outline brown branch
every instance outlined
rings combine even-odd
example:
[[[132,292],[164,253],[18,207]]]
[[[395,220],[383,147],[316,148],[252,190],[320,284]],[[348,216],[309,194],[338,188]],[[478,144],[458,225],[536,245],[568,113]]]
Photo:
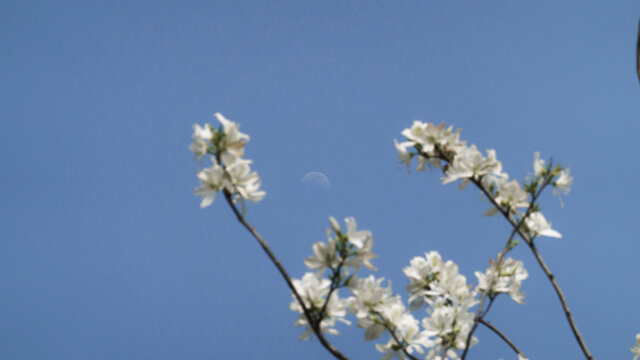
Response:
[[[548,177],[542,184],[536,192],[532,194],[531,201],[525,213],[513,228],[509,238],[503,249],[498,255],[496,263],[496,269],[498,272],[504,260],[506,253],[512,249],[512,240],[516,233],[519,232],[521,227],[527,218],[532,212],[536,201],[550,181]],[[467,338],[465,349],[462,355],[461,359],[464,360],[468,352],[473,333],[477,328],[478,324],[486,315],[493,301],[493,298],[484,314],[482,311],[485,299],[493,284],[488,284],[487,289],[484,290],[479,307],[476,314],[472,328]],[[485,194],[490,200],[495,207],[497,207],[510,222],[514,223],[510,215],[510,208],[505,209],[497,204],[497,202],[489,192],[482,186],[481,182],[477,180],[473,180],[473,183],[478,187],[483,190]],[[551,162],[547,168],[551,170]],[[525,240],[528,244],[530,243],[526,237]]]
[[[557,295],[562,305],[566,317],[569,322],[571,329],[583,352],[586,358],[590,360],[593,360],[594,358],[589,351],[575,323],[564,294],[561,289],[554,276],[538,251],[534,243],[532,241],[529,246],[540,266],[552,284]]]
[[[318,338],[322,345],[326,349],[337,359],[344,360],[348,360],[348,358],[331,345],[324,337],[321,330],[320,325],[322,318],[315,320],[309,309],[306,307],[302,298],[295,288],[290,277],[282,265],[270,249],[264,240],[254,227],[249,224],[238,210],[233,202],[232,194],[225,190],[224,195],[227,202],[232,209],[238,220],[253,236],[259,243],[264,251],[272,262],[277,268],[291,290],[293,292],[294,296],[303,309],[304,314],[306,317],[310,327]]]
[[[589,350],[576,325],[563,292],[560,287],[551,271],[544,261],[537,249],[532,239],[520,229],[508,215],[503,213],[503,215],[513,227],[518,234],[527,244],[533,253],[540,266],[552,285],[560,301],[566,317],[569,323],[571,329],[578,343],[586,358],[590,360],[594,359]],[[488,197],[494,204],[495,201],[484,189],[481,184],[474,182]]]
[[[519,355],[526,358],[526,357],[514,343],[505,335],[498,329],[493,325],[487,321],[481,318],[480,323],[482,324],[491,330],[495,333],[501,338]]]

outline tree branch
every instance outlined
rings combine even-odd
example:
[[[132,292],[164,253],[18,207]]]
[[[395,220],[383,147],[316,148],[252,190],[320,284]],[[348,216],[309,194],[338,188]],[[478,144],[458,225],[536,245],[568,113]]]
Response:
[[[303,309],[303,311],[311,328],[323,346],[337,359],[344,360],[348,360],[348,358],[331,345],[323,336],[320,326],[321,318],[316,321],[307,307],[306,307],[302,298],[295,288],[290,277],[282,265],[270,249],[256,229],[247,222],[242,214],[238,210],[232,200],[232,194],[225,190],[224,193],[225,198],[236,216],[238,221],[248,230],[259,243],[264,251],[272,262],[277,268],[289,287],[296,299]]]
[[[489,200],[496,207],[517,233],[527,244],[533,253],[540,266],[552,285],[560,301],[566,317],[572,331],[583,353],[588,360],[594,360],[575,323],[564,294],[552,273],[537,250],[533,242],[533,238],[531,238],[520,229],[520,224],[515,222],[510,215],[508,211],[499,206],[493,197],[482,185],[478,180],[472,179],[472,181]],[[449,165],[451,161],[443,152],[439,150],[440,155],[434,157],[445,161]],[[639,26],[639,34],[638,55],[640,55],[640,23]],[[427,158],[432,157],[422,152],[419,154]],[[467,343],[470,341],[471,333]],[[638,59],[640,66],[640,56]],[[442,173],[445,173],[444,168]],[[465,348],[465,353],[468,351]]]
[[[501,338],[519,355],[526,358],[526,357],[514,343],[505,335],[498,329],[493,325],[487,321],[481,318],[480,323],[482,324],[491,330],[495,333]]]

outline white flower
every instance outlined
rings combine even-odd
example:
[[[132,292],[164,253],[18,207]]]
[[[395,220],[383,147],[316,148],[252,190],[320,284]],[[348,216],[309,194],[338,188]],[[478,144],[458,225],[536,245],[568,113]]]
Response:
[[[364,241],[371,237],[371,232],[367,230],[358,230],[356,221],[354,217],[345,218],[345,222],[347,229],[347,234],[349,241],[355,245],[359,248],[363,248]]]
[[[423,305],[425,301],[433,307],[439,300],[445,300],[451,302],[464,303],[468,306],[475,304],[474,294],[470,292],[464,276],[458,273],[458,265],[449,260],[444,262],[438,252],[433,251],[422,257],[414,257],[410,262],[410,266],[403,269],[404,274],[409,278],[410,282],[405,288],[410,295],[409,301],[413,310]]]
[[[435,345],[428,353],[426,359],[458,359],[458,355],[455,350],[462,350],[466,345],[466,340],[473,325],[474,314],[465,307],[454,304],[440,306],[434,309],[430,316],[422,320],[422,326],[426,329],[422,332],[427,336],[435,337],[434,341]],[[474,335],[471,340],[471,345],[475,345],[478,341]],[[444,357],[439,356],[445,349],[448,349]]]
[[[520,304],[523,304],[524,294],[520,292],[522,281],[528,278],[528,273],[523,267],[522,261],[518,261],[511,258],[506,258],[500,268],[496,268],[496,262],[491,259],[491,267],[487,268],[485,273],[475,272],[475,274],[478,279],[478,284],[477,289],[483,291],[490,287],[490,294],[506,293],[515,301]]]
[[[496,198],[496,202],[503,206],[508,206],[512,210],[523,207],[528,207],[529,203],[527,202],[528,194],[522,188],[517,179],[512,181],[504,183],[499,187],[498,191],[498,195]]]
[[[385,321],[392,326],[395,336],[405,345],[405,349],[410,355],[414,352],[423,354],[423,347],[430,347],[434,344],[424,333],[420,332],[418,321],[409,313],[407,313],[403,304],[398,302],[385,308],[383,315]],[[406,359],[405,355],[402,349],[393,337],[385,344],[376,344],[376,349],[384,354],[382,359],[393,359],[391,358]]]
[[[637,360],[640,356],[640,334],[639,332],[636,336],[636,346],[630,349],[633,354],[635,355],[633,359],[633,360]]]
[[[460,130],[453,132],[453,126],[445,128],[444,122],[437,126],[432,123],[426,123],[416,120],[411,127],[402,131],[402,133],[410,142],[420,145],[423,153],[431,156],[436,155],[435,151],[437,146],[447,151],[452,151],[456,153],[461,149],[465,147],[465,142],[459,140],[459,134]]]
[[[537,235],[552,237],[557,238],[562,238],[562,235],[558,232],[552,229],[551,228],[551,223],[548,223],[541,212],[536,212],[531,214],[527,217],[525,221],[526,225],[529,229],[531,231]]]
[[[567,168],[566,170],[562,170],[558,178],[553,183],[554,188],[553,193],[555,196],[559,191],[565,194],[569,194],[571,185],[573,184],[573,179],[570,175],[570,169]]]
[[[244,147],[248,142],[250,138],[249,135],[240,132],[238,124],[225,118],[222,114],[218,113],[213,114],[219,121],[223,126],[223,130],[225,134],[224,147],[223,145],[224,150],[235,158],[243,157],[244,153]]]
[[[351,256],[345,261],[344,265],[347,267],[351,267],[357,270],[363,265],[371,270],[376,271],[377,269],[369,260],[377,257],[372,251],[373,242],[373,238],[369,235],[361,247],[357,247]]]
[[[333,239],[329,238],[327,243],[317,242],[313,244],[312,249],[314,254],[315,255],[304,260],[305,265],[311,269],[316,269],[315,276],[321,276],[326,269],[333,269],[337,268],[339,261],[336,252],[336,245]]]
[[[411,159],[413,155],[413,154],[408,151],[407,149],[413,146],[413,142],[405,142],[399,143],[394,138],[394,142],[397,152],[398,150],[398,156],[401,162],[405,163],[409,169],[410,166]]]
[[[542,159],[540,159],[540,153],[535,151],[534,156],[534,174],[536,177],[541,176],[544,171],[546,170],[545,161]]]
[[[358,230],[356,221],[354,217],[350,217],[345,219],[345,223],[347,228],[347,236],[350,243],[356,246],[355,254],[345,262],[345,266],[353,267],[359,269],[362,264],[373,270],[377,269],[368,261],[376,257],[376,255],[372,253],[373,239],[371,232],[367,230]]]
[[[402,133],[407,139],[414,143],[422,145],[423,152],[432,152],[434,148],[434,144],[428,141],[427,132],[428,134],[429,123],[424,123],[418,120],[415,120],[410,128],[402,130]]]
[[[201,170],[197,175],[199,181],[202,185],[195,189],[195,195],[202,197],[201,208],[207,207],[214,201],[216,193],[221,189],[222,189],[225,183],[224,178],[224,171],[220,165],[213,158],[212,160],[213,164],[211,168]]]
[[[351,286],[352,297],[348,299],[348,304],[349,312],[354,313],[358,320],[358,327],[366,329],[365,336],[365,341],[367,341],[378,338],[385,330],[384,326],[374,320],[373,316],[377,313],[382,313],[387,306],[400,302],[399,296],[392,296],[391,282],[388,282],[388,286],[384,289],[381,285],[385,278],[376,279],[372,274],[365,279],[357,279]]]
[[[509,179],[509,174],[502,172],[493,172],[495,173],[488,174],[482,177],[481,182],[484,189],[489,192],[498,189],[506,183]]]
[[[415,303],[414,307],[420,307],[424,302],[423,297],[428,294],[432,294],[432,283],[439,281],[438,276],[444,267],[444,263],[440,255],[436,250],[425,254],[425,257],[414,257],[410,262],[410,266],[403,269],[404,274],[409,278],[410,283],[406,287],[406,291],[410,294],[409,303]]]
[[[330,216],[329,215],[329,220],[332,228],[335,234],[341,233],[341,228],[338,222],[334,217]]]
[[[354,248],[348,249],[349,253],[344,263],[344,267],[351,267],[358,271],[362,265],[363,265],[374,271],[377,270],[370,262],[370,260],[377,256],[372,252],[373,240],[371,232],[367,230],[358,230],[356,221],[354,217],[349,217],[344,220],[346,225],[347,231],[344,235],[350,244],[352,244]],[[332,228],[337,237],[338,236],[342,235],[342,231],[337,221],[333,217],[329,217]]]
[[[474,180],[478,180],[481,176],[493,173],[501,173],[502,167],[501,163],[496,160],[496,154],[494,149],[487,150],[487,156],[486,160],[474,145],[470,147],[462,149],[455,157],[452,164],[451,163],[446,172],[445,177],[441,178],[443,185],[459,179],[473,178]]]
[[[252,201],[257,202],[263,199],[267,192],[258,189],[261,187],[261,181],[257,173],[258,172],[251,172],[250,165],[253,161],[239,158],[234,160],[231,164],[227,166],[226,170],[229,175],[231,183],[235,188],[242,198]]]
[[[194,142],[189,145],[189,149],[195,154],[196,159],[203,155],[207,153],[208,149],[208,145],[213,135],[209,124],[205,124],[204,127],[201,127],[197,124],[193,124],[194,132],[192,136]]]
[[[320,279],[312,273],[306,273],[301,280],[295,279],[291,279],[296,290],[301,297],[306,307],[313,313],[318,313],[324,305],[325,299],[330,289],[331,282],[326,279]],[[346,299],[339,299],[337,292],[335,290],[329,299],[326,307],[324,316],[320,323],[320,328],[322,332],[333,334],[340,334],[334,327],[337,320],[347,324],[351,323],[343,317],[346,315]],[[306,339],[311,335],[313,331],[309,325],[303,309],[292,293],[293,300],[290,305],[290,309],[300,313],[299,318],[293,323],[297,326],[305,326],[305,331],[300,335],[300,340]]]

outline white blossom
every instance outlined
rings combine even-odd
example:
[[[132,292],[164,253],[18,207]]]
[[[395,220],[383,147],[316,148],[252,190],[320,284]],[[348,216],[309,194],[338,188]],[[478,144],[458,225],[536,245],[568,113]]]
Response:
[[[637,360],[640,356],[640,334],[639,332],[636,336],[636,346],[630,349],[633,354],[635,355],[633,359],[633,360]]]
[[[459,179],[471,179],[478,180],[481,176],[493,173],[500,173],[502,169],[502,166],[500,162],[496,160],[496,154],[494,149],[487,150],[487,158],[484,158],[474,145],[470,147],[462,149],[455,157],[453,161],[449,166],[446,172],[445,177],[441,178],[442,184],[447,184]]]
[[[194,132],[192,136],[193,142],[189,145],[189,149],[195,154],[196,159],[207,153],[209,144],[213,135],[209,124],[205,124],[202,128],[197,124],[193,124]]]
[[[329,292],[331,283],[329,280],[316,277],[313,273],[306,273],[301,280],[295,279],[291,279],[296,290],[301,297],[307,309],[313,313],[319,313],[325,303],[325,299]],[[340,333],[334,328],[337,320],[347,324],[351,323],[343,317],[346,315],[346,299],[340,299],[337,292],[334,291],[328,301],[326,307],[324,316],[320,323],[320,328],[322,332],[336,335]],[[305,331],[300,335],[300,340],[308,338],[313,332],[304,313],[304,310],[292,293],[293,300],[290,306],[290,310],[300,313],[299,318],[295,321],[294,325],[305,327]]]
[[[541,176],[546,169],[545,162],[543,159],[540,159],[540,153],[535,151],[534,156],[534,175],[537,177]]]
[[[413,155],[413,154],[408,151],[407,149],[413,146],[413,142],[406,142],[398,143],[398,141],[394,139],[394,143],[397,151],[398,151],[398,156],[400,161],[406,164],[409,169],[410,165],[411,159]]]
[[[202,197],[201,208],[204,208],[212,204],[218,191],[222,189],[225,184],[224,177],[224,169],[212,158],[213,165],[209,168],[201,170],[197,175],[199,181],[202,184],[194,190],[195,195]]]
[[[365,279],[358,279],[352,284],[351,289],[353,297],[349,298],[349,312],[354,313],[358,321],[358,327],[365,328],[365,341],[378,338],[385,330],[384,326],[375,320],[377,318],[375,314],[382,314],[385,309],[396,303],[400,302],[399,296],[393,296],[390,281],[385,289],[381,285],[385,278],[376,279],[372,274]]]
[[[490,267],[486,269],[485,273],[479,272],[475,272],[478,282],[477,290],[484,291],[488,288],[490,294],[506,293],[515,301],[520,304],[523,304],[524,294],[520,292],[522,281],[528,278],[528,273],[523,267],[522,261],[515,260],[511,258],[506,258],[498,269],[497,264],[492,258]]]
[[[390,359],[395,358],[402,359],[406,359],[403,349],[410,354],[416,353],[423,354],[423,347],[432,347],[434,344],[424,333],[420,332],[419,322],[408,312],[407,313],[403,303],[397,302],[385,308],[383,315],[384,319],[391,327],[394,332],[395,337],[402,343],[398,344],[392,336],[386,344],[376,344],[376,349],[384,354],[382,359]]]
[[[474,315],[467,307],[455,304],[448,306],[440,306],[435,308],[428,318],[422,319],[422,326],[425,329],[423,333],[428,336],[433,337],[434,345],[427,355],[426,359],[458,359],[459,357],[456,350],[463,350],[466,345],[466,341],[473,324]],[[477,338],[473,335],[470,345],[474,345],[478,342]],[[444,356],[440,355],[444,352]]]
[[[321,276],[326,269],[336,269],[339,263],[339,259],[336,253],[336,245],[333,239],[329,238],[327,243],[317,242],[313,244],[312,248],[314,255],[304,260],[305,265],[311,269],[316,269],[315,276]]]
[[[414,257],[410,262],[410,266],[402,270],[411,282],[405,287],[410,296],[409,301],[414,309],[423,305],[425,301],[432,307],[439,297],[449,301],[463,302],[472,306],[474,294],[471,293],[467,284],[464,275],[459,274],[457,264],[449,260],[444,262],[438,252],[434,251],[425,254],[425,257]]]
[[[437,146],[447,151],[453,151],[455,154],[460,149],[464,147],[465,143],[459,139],[459,135],[460,129],[453,133],[453,126],[445,128],[444,122],[437,126],[432,123],[426,123],[416,120],[411,127],[402,131],[402,133],[411,143],[420,145],[422,149],[422,152],[428,155],[436,155],[435,151]]]
[[[555,230],[551,229],[551,223],[547,222],[547,221],[541,212],[535,212],[526,217],[525,223],[529,230],[533,232],[536,236],[538,235],[551,237],[558,238],[562,238],[561,234]]]
[[[503,183],[498,189],[496,201],[500,205],[509,207],[509,209],[514,210],[518,208],[527,207],[530,205],[527,201],[528,195],[526,191],[524,191],[518,181],[514,179],[514,180],[507,182]]]
[[[573,183],[573,179],[570,175],[570,169],[566,169],[561,171],[557,179],[553,183],[554,188],[553,193],[555,196],[559,191],[565,194],[569,194],[571,187]]]
[[[345,266],[355,268],[357,271],[363,265],[372,270],[377,270],[369,261],[377,256],[372,252],[373,240],[371,232],[367,230],[358,230],[356,221],[354,217],[350,217],[344,219],[347,229],[346,236],[349,242],[355,246],[355,251],[345,260]]]
[[[230,165],[227,165],[226,170],[229,175],[231,184],[233,185],[242,198],[252,201],[257,202],[263,199],[267,192],[258,189],[261,187],[261,181],[256,172],[251,172],[250,165],[253,161],[239,158],[233,161]]]
[[[223,147],[226,153],[230,154],[234,158],[239,158],[244,156],[244,147],[248,142],[250,138],[249,135],[240,132],[238,124],[225,118],[222,114],[218,113],[213,114],[219,121],[222,125],[225,136]]]

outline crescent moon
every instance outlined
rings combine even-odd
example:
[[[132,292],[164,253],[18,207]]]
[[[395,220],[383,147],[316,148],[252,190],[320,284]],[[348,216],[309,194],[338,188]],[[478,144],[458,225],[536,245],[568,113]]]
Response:
[[[311,187],[325,189],[329,190],[332,187],[331,182],[327,175],[321,172],[312,171],[306,174],[302,177],[301,182],[306,185]]]

